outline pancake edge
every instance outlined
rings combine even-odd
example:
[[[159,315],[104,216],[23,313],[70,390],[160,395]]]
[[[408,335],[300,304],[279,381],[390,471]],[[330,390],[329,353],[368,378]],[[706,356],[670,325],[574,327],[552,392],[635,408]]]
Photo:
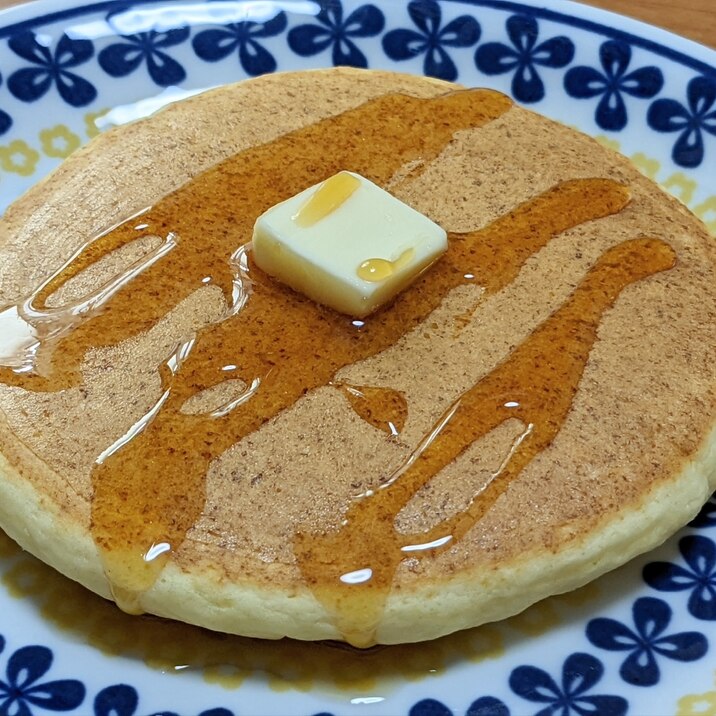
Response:
[[[560,552],[525,553],[520,560],[501,566],[497,580],[493,571],[466,570],[451,582],[422,580],[415,590],[393,589],[377,632],[378,644],[412,643],[436,638],[460,630],[511,617],[546,597],[571,591],[659,546],[695,516],[716,487],[716,421],[692,458],[684,462],[679,473],[655,486],[636,503],[604,521],[583,539],[573,540]],[[290,592],[268,589],[247,580],[235,583],[216,573],[217,579],[206,579],[206,573],[186,573],[170,560],[155,585],[142,596],[142,605],[147,613],[190,623],[219,632],[268,639],[287,637],[303,640],[341,639],[332,622],[331,616],[306,587]],[[16,543],[48,565],[102,597],[112,599],[93,539],[56,502],[38,492],[0,451],[0,524]],[[16,444],[17,453],[29,463],[39,460],[25,445]],[[167,608],[168,603],[181,605],[181,609]],[[15,516],[23,514],[22,527]],[[674,513],[675,503],[683,508]]]
[[[716,487],[716,421],[694,454],[669,478],[656,482],[640,501],[603,520],[586,538],[570,541],[564,549],[546,554],[528,553],[500,568],[498,580],[495,571],[466,570],[448,583],[424,580],[414,590],[403,587],[392,592],[376,637],[380,644],[418,642],[514,615],[543,598],[574,589],[658,546],[694,516]],[[340,639],[331,618],[306,587],[293,592],[265,588],[248,580],[231,583],[217,569],[213,579],[206,579],[207,572],[189,573],[170,562],[153,588],[144,594],[142,604],[147,612],[228,633],[272,639],[287,636],[303,640]],[[36,556],[42,554],[42,561],[104,598],[111,599],[109,585],[102,570],[98,551],[87,529],[52,498],[39,492],[10,462],[16,452],[22,465],[49,467],[20,442],[0,454],[0,524],[21,547]],[[73,161],[111,140],[122,127],[99,136],[62,166],[62,171],[72,171]],[[692,216],[677,200],[662,192],[674,210]],[[35,185],[31,191],[39,193],[48,181],[58,181],[55,172]],[[10,431],[0,413],[0,434]],[[436,86],[454,89],[454,84],[435,81]],[[675,503],[682,509],[675,515],[672,508]],[[181,609],[167,608],[170,602]]]

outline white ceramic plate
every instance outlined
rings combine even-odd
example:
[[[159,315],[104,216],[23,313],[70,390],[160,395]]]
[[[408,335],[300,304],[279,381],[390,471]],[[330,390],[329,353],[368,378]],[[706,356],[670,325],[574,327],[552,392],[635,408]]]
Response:
[[[500,89],[541,112],[603,138],[683,200],[716,231],[716,53],[657,29],[562,0],[543,0],[539,6],[499,0],[318,0],[114,1],[83,4],[69,0],[42,0],[0,13],[0,211],[102,127],[131,120],[189,92],[268,71],[350,64],[422,73]],[[22,553],[6,538],[0,540],[0,714],[46,714],[53,711],[101,716],[273,714],[409,714],[413,716],[553,714],[716,715],[716,504],[709,503],[699,519],[659,549],[572,595],[545,601],[518,617],[426,644],[357,654],[336,646],[261,642],[218,635],[156,619],[127,617]]]

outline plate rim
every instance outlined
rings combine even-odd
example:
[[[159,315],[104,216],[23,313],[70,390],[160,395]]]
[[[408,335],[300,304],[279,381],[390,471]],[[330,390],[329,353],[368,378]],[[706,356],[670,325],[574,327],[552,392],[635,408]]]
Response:
[[[570,22],[574,16],[550,9],[556,7],[569,7],[578,9],[577,19],[592,15],[598,18],[609,18],[620,27],[624,24],[635,32],[641,28],[651,37],[655,35],[665,41],[671,39],[674,45],[687,50],[691,47],[698,54],[706,53],[716,65],[716,51],[663,29],[622,15],[568,0],[542,0],[539,8],[528,5],[531,0],[516,2],[501,0],[440,0],[445,4],[458,4],[476,7],[489,7],[507,11],[523,12],[526,8],[536,17],[576,27],[598,35],[620,33],[621,29],[586,20],[591,26]],[[33,0],[27,3],[0,11],[0,38],[23,29],[61,21],[66,18],[80,16],[118,7],[140,6],[145,5],[173,4],[178,0],[139,0],[127,2],[122,0],[110,0],[84,5],[78,0]],[[656,42],[655,46],[674,55],[670,57],[662,52],[657,52],[668,60],[694,68],[680,59],[683,53]],[[647,40],[625,32],[619,36],[635,45],[644,46],[635,41]],[[61,8],[52,13],[38,16],[34,11],[45,8]],[[8,18],[20,17],[29,16],[11,25],[1,24]],[[286,11],[295,0],[285,0],[276,4]],[[364,0],[379,5],[392,4],[392,0]],[[141,691],[148,686],[135,681],[131,681]],[[716,67],[705,64],[710,73],[716,75]],[[311,694],[323,699],[323,693],[311,690]],[[325,699],[327,707],[341,708]],[[226,698],[227,705],[234,706],[231,699]],[[439,698],[444,698],[445,694],[434,694]],[[653,47],[647,47],[651,52],[656,52]],[[405,5],[409,0],[401,0]]]
[[[439,0],[440,3],[469,5],[476,8],[483,7],[519,13],[527,8],[533,16],[571,26],[594,33],[618,38],[707,75],[716,75],[716,50],[666,29],[616,12],[584,4],[575,0],[542,0],[543,4],[539,6],[531,6],[526,3],[512,0]],[[137,0],[133,2],[125,0],[103,0],[85,5],[77,0],[33,0],[0,10],[0,21],[10,20],[10,24],[0,24],[0,40],[37,25],[49,24],[80,15],[134,5],[169,4],[186,0]],[[290,12],[292,4],[305,6],[304,0],[269,0],[282,10]],[[627,26],[628,30],[604,24],[605,20]],[[368,0],[380,6],[391,0]],[[636,33],[640,32],[657,37],[653,40]],[[671,45],[677,45],[680,49],[672,49]],[[36,13],[47,7],[43,14]]]

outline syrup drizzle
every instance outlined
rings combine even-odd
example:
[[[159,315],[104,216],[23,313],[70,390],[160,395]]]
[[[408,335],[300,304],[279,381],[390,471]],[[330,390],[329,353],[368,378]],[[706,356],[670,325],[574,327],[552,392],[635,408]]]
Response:
[[[346,398],[353,409],[362,419],[371,425],[393,436],[397,436],[402,432],[408,416],[408,404],[404,394],[399,391],[388,388],[372,386],[357,386],[340,383],[336,385]]]
[[[603,254],[565,304],[533,332],[503,363],[460,396],[418,451],[381,487],[351,504],[337,531],[315,534],[298,534],[294,546],[302,569],[314,592],[332,612],[341,633],[354,646],[371,646],[398,565],[408,552],[418,557],[455,543],[482,517],[532,459],[551,444],[566,419],[595,338],[601,317],[627,285],[675,265],[675,253],[667,243],[653,239],[637,239],[621,243]],[[396,532],[394,521],[399,512],[428,481],[476,441],[512,417],[520,420],[525,427],[492,479],[468,507],[421,534],[406,535]],[[335,584],[342,581],[350,587],[336,591]]]
[[[340,172],[322,184],[292,218],[299,226],[304,228],[312,226],[333,212],[349,199],[360,186],[360,180],[347,172]]]
[[[102,305],[102,312],[81,311],[83,322],[73,324],[71,338],[51,346],[51,364],[20,377],[12,367],[0,363],[0,382],[40,391],[55,391],[81,384],[79,368],[88,349],[111,345],[147,331],[187,296],[204,285],[206,276],[223,291],[230,306],[238,274],[235,262],[226,259],[250,240],[255,219],[270,207],[347,168],[383,186],[404,165],[419,159],[428,162],[441,152],[457,131],[484,125],[507,112],[513,102],[501,94],[486,90],[465,90],[426,100],[399,94],[382,96],[344,113],[292,132],[270,143],[254,147],[229,158],[144,211],[90,241],[32,295],[31,302],[41,310],[49,296],[103,256],[141,237],[135,223],[140,216],[145,234],[171,238],[176,247],[133,278],[131,291],[124,290]]]
[[[587,180],[561,185],[484,230],[458,236],[434,271],[429,271],[391,305],[357,331],[346,317],[322,308],[254,272],[252,294],[243,309],[232,318],[201,331],[181,373],[176,376],[170,394],[150,425],[127,446],[93,470],[93,534],[103,553],[106,571],[111,582],[122,587],[123,607],[135,610],[127,595],[139,595],[150,587],[169,555],[164,552],[158,560],[145,561],[146,545],[169,543],[176,550],[202,511],[205,475],[212,460],[313,389],[328,385],[340,369],[385,350],[436,308],[448,290],[463,283],[466,261],[479,276],[493,268],[487,260],[480,266],[480,245],[485,233],[489,238],[498,235],[523,243],[532,238],[535,251],[563,228],[572,205],[591,205],[589,217],[619,209],[629,198],[623,186],[603,180]],[[181,405],[195,392],[209,387],[219,379],[215,366],[225,364],[233,359],[240,367],[236,374],[248,384],[260,379],[261,387],[250,400],[219,421],[182,414]],[[508,251],[502,269],[504,285],[493,277],[484,281],[491,291],[507,284],[520,268],[512,262],[525,261],[531,251]],[[542,230],[534,233],[530,230],[535,220]],[[521,224],[529,233],[528,238],[515,227]],[[609,198],[607,209],[599,200],[606,194]],[[131,510],[122,507],[128,502],[137,506]]]
[[[204,480],[211,461],[312,390],[330,384],[339,369],[383,351],[424,320],[451,289],[474,282],[495,293],[512,281],[526,260],[566,229],[619,212],[629,201],[629,189],[608,179],[583,179],[564,182],[477,231],[450,234],[447,254],[390,304],[360,324],[300,296],[251,267],[246,247],[255,218],[269,207],[346,168],[384,186],[404,166],[421,160],[424,166],[441,152],[456,131],[480,126],[500,116],[512,105],[506,97],[491,91],[471,89],[428,100],[392,94],[238,154],[201,175],[141,214],[147,235],[166,236],[172,248],[137,271],[57,338],[40,343],[31,372],[17,372],[11,362],[0,368],[0,382],[40,391],[57,391],[81,383],[81,363],[88,348],[112,345],[149,329],[182,300],[209,281],[222,288],[228,307],[225,319],[204,328],[182,345],[181,366],[160,368],[164,389],[155,408],[124,443],[105,450],[93,471],[92,530],[118,603],[128,611],[140,611],[142,593],[151,586],[172,552],[179,548],[204,507]],[[488,399],[485,385],[463,395],[434,436],[422,444],[418,455],[385,485],[378,499],[363,499],[351,506],[347,531],[318,535],[298,534],[295,545],[298,564],[311,587],[333,612],[346,638],[359,645],[369,644],[395,568],[406,550],[432,541],[433,534],[415,536],[410,544],[395,536],[392,526],[396,513],[415,491],[481,433],[466,417],[473,405]],[[31,297],[30,304],[42,311],[50,295],[100,257],[137,238],[134,218],[90,242]],[[213,415],[190,415],[181,409],[188,399],[223,382],[227,365],[237,365],[231,376],[253,388],[248,398]],[[352,403],[357,413],[382,430],[396,410],[395,390],[362,388],[363,398]],[[369,564],[363,565],[363,538],[352,540],[338,565],[331,564],[324,549],[333,539],[349,543],[371,510],[384,521]],[[456,541],[481,513],[482,500],[471,511],[444,523],[436,539]],[[543,445],[531,432],[516,447],[496,485],[506,485],[530,446]],[[630,246],[648,264],[651,243]],[[618,273],[601,267],[589,284]],[[514,399],[492,378],[492,394]],[[551,418],[558,431],[564,416],[556,414]],[[568,336],[555,331],[554,340],[568,343]],[[587,320],[593,333],[599,319]],[[356,620],[345,616],[355,607]],[[523,345],[536,346],[534,336]]]
[[[371,282],[380,282],[390,277],[409,263],[414,254],[414,249],[410,248],[402,252],[398,258],[393,261],[381,258],[372,258],[365,261],[360,264],[357,270],[357,276],[363,280]]]

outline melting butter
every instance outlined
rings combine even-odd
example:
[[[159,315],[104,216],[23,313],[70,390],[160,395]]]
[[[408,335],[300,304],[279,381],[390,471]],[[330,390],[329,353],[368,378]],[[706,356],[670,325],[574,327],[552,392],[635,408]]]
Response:
[[[447,250],[447,233],[427,217],[401,201],[370,180],[358,174],[343,171],[271,208],[259,217],[254,227],[253,250],[256,263],[265,272],[313,300],[343,313],[360,318],[370,314],[389,301]],[[372,256],[393,256],[400,253],[398,260],[376,259]]]

